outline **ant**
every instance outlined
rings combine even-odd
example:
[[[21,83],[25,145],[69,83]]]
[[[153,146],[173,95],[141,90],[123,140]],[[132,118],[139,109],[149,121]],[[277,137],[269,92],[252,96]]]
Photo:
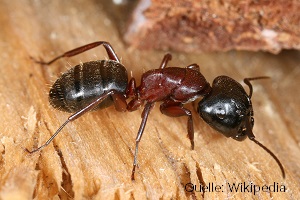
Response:
[[[34,61],[43,65],[49,65],[61,58],[66,57],[71,57],[96,47],[102,45],[108,54],[109,60],[101,60],[86,62],[76,66],[70,69],[59,77],[51,88],[49,94],[49,98],[50,104],[55,108],[67,112],[73,113],[42,146],[30,151],[26,148],[26,152],[33,153],[40,150],[49,145],[62,129],[70,122],[80,117],[89,111],[105,108],[113,104],[118,112],[135,111],[144,104],[144,109],[141,116],[142,120],[137,134],[131,179],[134,180],[135,169],[137,164],[138,146],[145,128],[149,114],[155,103],[161,101],[160,111],[167,116],[173,117],[188,116],[187,129],[192,151],[194,148],[194,133],[192,113],[191,111],[183,107],[184,104],[195,101],[198,97],[203,97],[199,103],[197,111],[204,121],[221,133],[236,140],[241,141],[247,137],[265,150],[274,158],[281,170],[283,178],[285,178],[285,171],[279,159],[266,147],[256,140],[252,131],[254,123],[251,99],[253,90],[250,81],[258,79],[263,79],[268,77],[247,78],[243,80],[249,87],[250,91],[248,95],[240,84],[230,77],[224,76],[220,76],[214,79],[212,86],[206,81],[204,76],[200,72],[200,67],[196,64],[191,64],[184,68],[174,67],[167,67],[168,63],[172,58],[171,54],[166,54],[163,59],[158,69],[150,70],[142,74],[140,86],[137,87],[135,79],[131,78],[129,82],[126,68],[121,63],[112,47],[108,42],[103,41],[99,41],[76,48],[56,57],[48,62],[40,61]],[[131,97],[132,98],[128,104],[126,100]]]

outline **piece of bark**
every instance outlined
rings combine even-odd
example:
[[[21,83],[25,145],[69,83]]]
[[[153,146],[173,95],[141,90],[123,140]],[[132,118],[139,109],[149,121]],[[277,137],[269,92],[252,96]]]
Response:
[[[50,1],[25,1],[3,0],[0,4],[0,64],[0,111],[0,199],[6,200],[17,199],[186,199],[238,199],[299,199],[300,165],[299,134],[300,120],[299,69],[299,52],[284,52],[276,56],[264,53],[237,52],[206,54],[184,54],[172,53],[173,57],[170,66],[184,67],[197,62],[201,67],[201,72],[207,79],[211,83],[216,76],[225,74],[241,82],[244,77],[267,75],[273,79],[254,82],[253,105],[255,113],[255,121],[254,132],[257,139],[273,151],[281,161],[287,173],[286,181],[282,179],[280,171],[274,160],[264,151],[248,139],[242,142],[226,138],[212,129],[198,116],[192,104],[184,106],[192,111],[195,131],[195,151],[190,150],[190,143],[187,137],[187,117],[171,118],[160,114],[158,102],[150,115],[139,148],[138,165],[135,182],[130,180],[136,136],[141,120],[141,111],[118,113],[113,106],[87,114],[67,125],[51,144],[41,151],[30,155],[23,148],[31,149],[45,142],[70,115],[52,108],[48,100],[48,94],[50,87],[59,76],[69,68],[82,62],[108,58],[104,49],[100,47],[72,58],[61,59],[50,66],[41,66],[33,61],[30,56],[47,61],[68,50],[98,40],[109,41],[128,70],[129,78],[131,73],[139,82],[141,74],[148,70],[157,68],[166,52],[142,51],[128,48],[123,44],[116,25],[110,18],[116,11],[107,9],[105,0],[103,4],[98,1],[81,0],[67,1],[56,0]],[[190,182],[199,187],[200,183],[225,185],[229,183],[254,183],[261,186],[276,183],[285,185],[289,189],[285,192],[241,192],[231,192],[225,188],[223,192],[187,192],[184,185]]]
[[[259,50],[277,53],[284,49],[300,49],[300,31],[299,27],[300,23],[300,2],[296,0],[287,1],[283,0],[265,1],[254,1],[252,0],[240,1],[233,0],[229,1],[176,0],[140,0],[133,14],[124,38],[130,45],[142,49],[161,49],[165,50],[170,49],[185,52],[199,52],[226,51],[235,49],[240,50],[258,51]]]

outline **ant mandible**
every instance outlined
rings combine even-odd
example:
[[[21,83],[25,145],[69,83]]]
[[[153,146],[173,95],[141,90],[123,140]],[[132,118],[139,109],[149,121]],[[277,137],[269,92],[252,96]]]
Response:
[[[114,104],[117,111],[133,111],[144,105],[140,127],[137,135],[131,179],[134,180],[135,169],[137,164],[138,147],[150,112],[156,102],[161,101],[160,110],[163,114],[172,117],[187,116],[187,130],[191,145],[191,149],[194,149],[194,132],[192,115],[191,111],[183,107],[183,104],[189,103],[202,96],[203,98],[198,105],[198,113],[208,124],[226,136],[241,141],[247,137],[268,152],[275,160],[281,169],[283,177],[285,177],[285,173],[282,165],[277,157],[268,149],[256,140],[252,131],[254,123],[253,116],[253,111],[251,102],[252,90],[251,80],[266,78],[262,77],[244,79],[244,82],[249,86],[250,90],[249,96],[239,83],[227,76],[219,76],[213,81],[212,88],[201,73],[197,64],[191,64],[185,68],[173,67],[166,67],[172,57],[169,53],[165,55],[158,69],[150,70],[146,72],[142,75],[140,86],[136,87],[135,79],[133,77],[128,83],[128,76],[126,68],[122,65],[111,45],[107,42],[103,41],[99,41],[76,48],[56,57],[48,62],[34,61],[44,65],[49,65],[61,58],[66,57],[71,57],[101,45],[103,45],[108,55],[109,60],[100,60],[87,62],[77,65],[66,72],[54,83],[49,92],[49,98],[50,104],[55,108],[67,112],[73,113],[43,145],[31,151],[26,148],[26,152],[33,153],[42,149],[48,145],[68,123],[80,117],[89,111],[104,108]],[[130,97],[134,98],[127,104],[126,100]]]

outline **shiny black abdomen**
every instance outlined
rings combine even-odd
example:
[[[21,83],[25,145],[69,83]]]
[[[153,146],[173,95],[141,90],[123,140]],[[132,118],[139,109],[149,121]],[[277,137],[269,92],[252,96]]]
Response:
[[[97,61],[92,61],[77,65],[66,72],[53,84],[49,93],[49,98],[50,104],[55,108],[67,112],[75,112],[83,108],[89,104],[105,92],[112,90],[118,91],[124,94],[128,83],[128,77],[127,72],[124,66],[118,62],[110,60],[99,60]],[[102,102],[96,109],[103,108],[107,107],[113,104],[112,98],[110,97]]]

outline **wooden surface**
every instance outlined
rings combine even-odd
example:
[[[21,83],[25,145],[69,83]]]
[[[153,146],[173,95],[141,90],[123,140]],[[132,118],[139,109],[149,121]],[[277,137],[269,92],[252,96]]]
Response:
[[[296,0],[282,1],[284,0],[260,1],[247,0],[239,1],[233,0],[221,1],[215,0],[211,1],[195,0],[139,0],[139,5],[135,9],[131,24],[124,38],[128,43],[141,49],[170,49],[187,53],[196,52],[201,53],[206,52],[236,50],[258,51],[262,50],[274,53],[278,53],[283,49],[300,49],[300,33],[299,26],[300,16],[299,12],[300,6],[300,2]]]
[[[133,158],[134,141],[141,119],[141,111],[122,113],[117,112],[113,107],[88,114],[67,126],[51,144],[41,152],[30,155],[23,150],[24,147],[32,148],[45,142],[66,119],[68,114],[53,109],[48,102],[48,91],[50,86],[62,72],[78,63],[107,57],[101,47],[71,59],[63,59],[48,67],[43,67],[31,61],[30,56],[47,60],[65,51],[93,41],[102,40],[111,42],[126,68],[138,79],[144,71],[158,67],[165,52],[151,51],[143,52],[128,48],[122,42],[114,16],[118,11],[97,1],[26,1],[11,1],[5,0],[0,2],[0,64],[0,106],[1,110],[0,131],[1,152],[0,171],[0,199],[105,199],[182,199],[272,199],[299,199],[300,173],[300,137],[299,133],[300,123],[300,79],[300,53],[296,51],[286,51],[276,55],[266,53],[236,52],[204,54],[187,54],[173,53],[171,65],[184,67],[195,62],[201,66],[201,71],[210,82],[218,75],[228,75],[241,82],[243,78],[266,75],[273,79],[254,82],[253,104],[255,112],[255,123],[254,132],[257,139],[271,149],[281,161],[288,176],[283,180],[278,167],[273,159],[264,151],[248,140],[239,142],[226,138],[212,129],[198,117],[192,104],[186,106],[194,113],[195,139],[195,150],[191,152],[186,127],[186,117],[170,118],[160,113],[158,103],[151,113],[140,145],[139,158],[139,167],[136,173],[136,181],[130,181]],[[228,183],[243,183],[259,185],[285,184],[287,192],[260,192],[255,194],[247,191],[231,192],[225,187]],[[185,192],[184,185],[190,182],[199,186],[199,183],[224,185],[223,192]]]

